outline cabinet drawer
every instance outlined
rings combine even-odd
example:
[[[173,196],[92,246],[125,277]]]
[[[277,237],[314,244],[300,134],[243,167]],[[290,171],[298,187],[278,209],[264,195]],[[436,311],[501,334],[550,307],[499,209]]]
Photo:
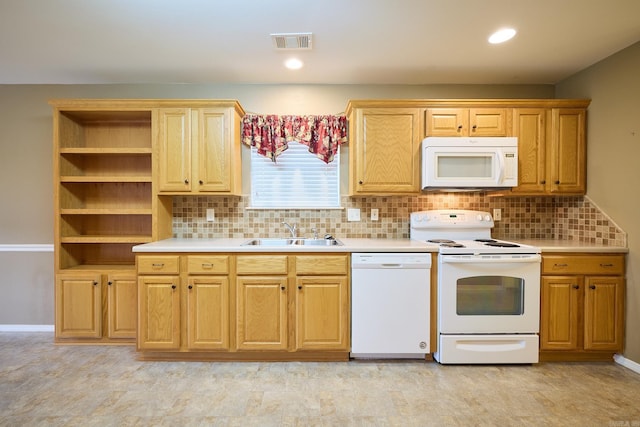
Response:
[[[192,255],[187,257],[187,270],[189,274],[228,274],[229,270],[229,257],[225,255]]]
[[[280,256],[276,255],[242,255],[237,257],[237,274],[240,275],[267,274],[287,274],[288,270],[287,263],[287,256],[285,255]]]
[[[299,256],[296,256],[296,275],[346,275],[349,269],[348,262],[348,257],[343,255],[303,255]]]
[[[624,275],[624,255],[589,255],[579,256],[543,255],[542,264],[542,274],[593,274]]]
[[[179,256],[175,255],[165,255],[163,256],[137,256],[137,268],[139,274],[179,274]]]

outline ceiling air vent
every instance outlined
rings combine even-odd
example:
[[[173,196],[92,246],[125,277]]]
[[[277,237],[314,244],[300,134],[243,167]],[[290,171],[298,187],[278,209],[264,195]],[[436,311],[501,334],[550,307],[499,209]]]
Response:
[[[288,50],[297,49],[310,50],[312,47],[312,33],[284,33],[270,34],[275,49],[282,50]]]

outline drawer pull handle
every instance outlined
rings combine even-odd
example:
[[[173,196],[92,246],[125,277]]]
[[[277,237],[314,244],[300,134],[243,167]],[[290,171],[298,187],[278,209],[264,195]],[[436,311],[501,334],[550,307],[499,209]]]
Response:
[[[202,263],[202,268],[205,268],[209,269],[213,268],[214,264],[212,263]]]
[[[164,267],[164,263],[153,263],[152,266],[154,268],[160,268]]]
[[[561,264],[556,263],[555,265],[554,263],[554,267],[566,267],[569,265],[565,263]]]
[[[613,267],[613,264],[611,263],[606,263],[608,264],[601,263],[600,266],[605,268],[608,267]]]

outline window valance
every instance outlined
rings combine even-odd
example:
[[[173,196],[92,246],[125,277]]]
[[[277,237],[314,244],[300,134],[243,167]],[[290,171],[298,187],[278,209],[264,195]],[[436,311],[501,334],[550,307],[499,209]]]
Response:
[[[244,115],[242,123],[242,142],[247,145],[255,147],[258,153],[269,158],[275,162],[277,157],[288,148],[287,143],[291,141],[296,141],[308,146],[310,151],[326,163],[331,162],[339,148],[340,144],[347,142],[347,121],[344,115],[297,116],[291,115],[280,116],[276,115]]]

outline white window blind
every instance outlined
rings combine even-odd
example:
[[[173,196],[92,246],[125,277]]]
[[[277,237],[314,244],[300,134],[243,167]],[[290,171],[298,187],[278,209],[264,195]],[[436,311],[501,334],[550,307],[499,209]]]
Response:
[[[289,142],[287,150],[277,157],[277,162],[273,162],[269,159],[258,154],[255,148],[251,148],[251,207],[260,208],[340,208],[339,180],[339,151],[335,156],[333,161],[327,164],[308,151],[308,147],[297,142]]]

